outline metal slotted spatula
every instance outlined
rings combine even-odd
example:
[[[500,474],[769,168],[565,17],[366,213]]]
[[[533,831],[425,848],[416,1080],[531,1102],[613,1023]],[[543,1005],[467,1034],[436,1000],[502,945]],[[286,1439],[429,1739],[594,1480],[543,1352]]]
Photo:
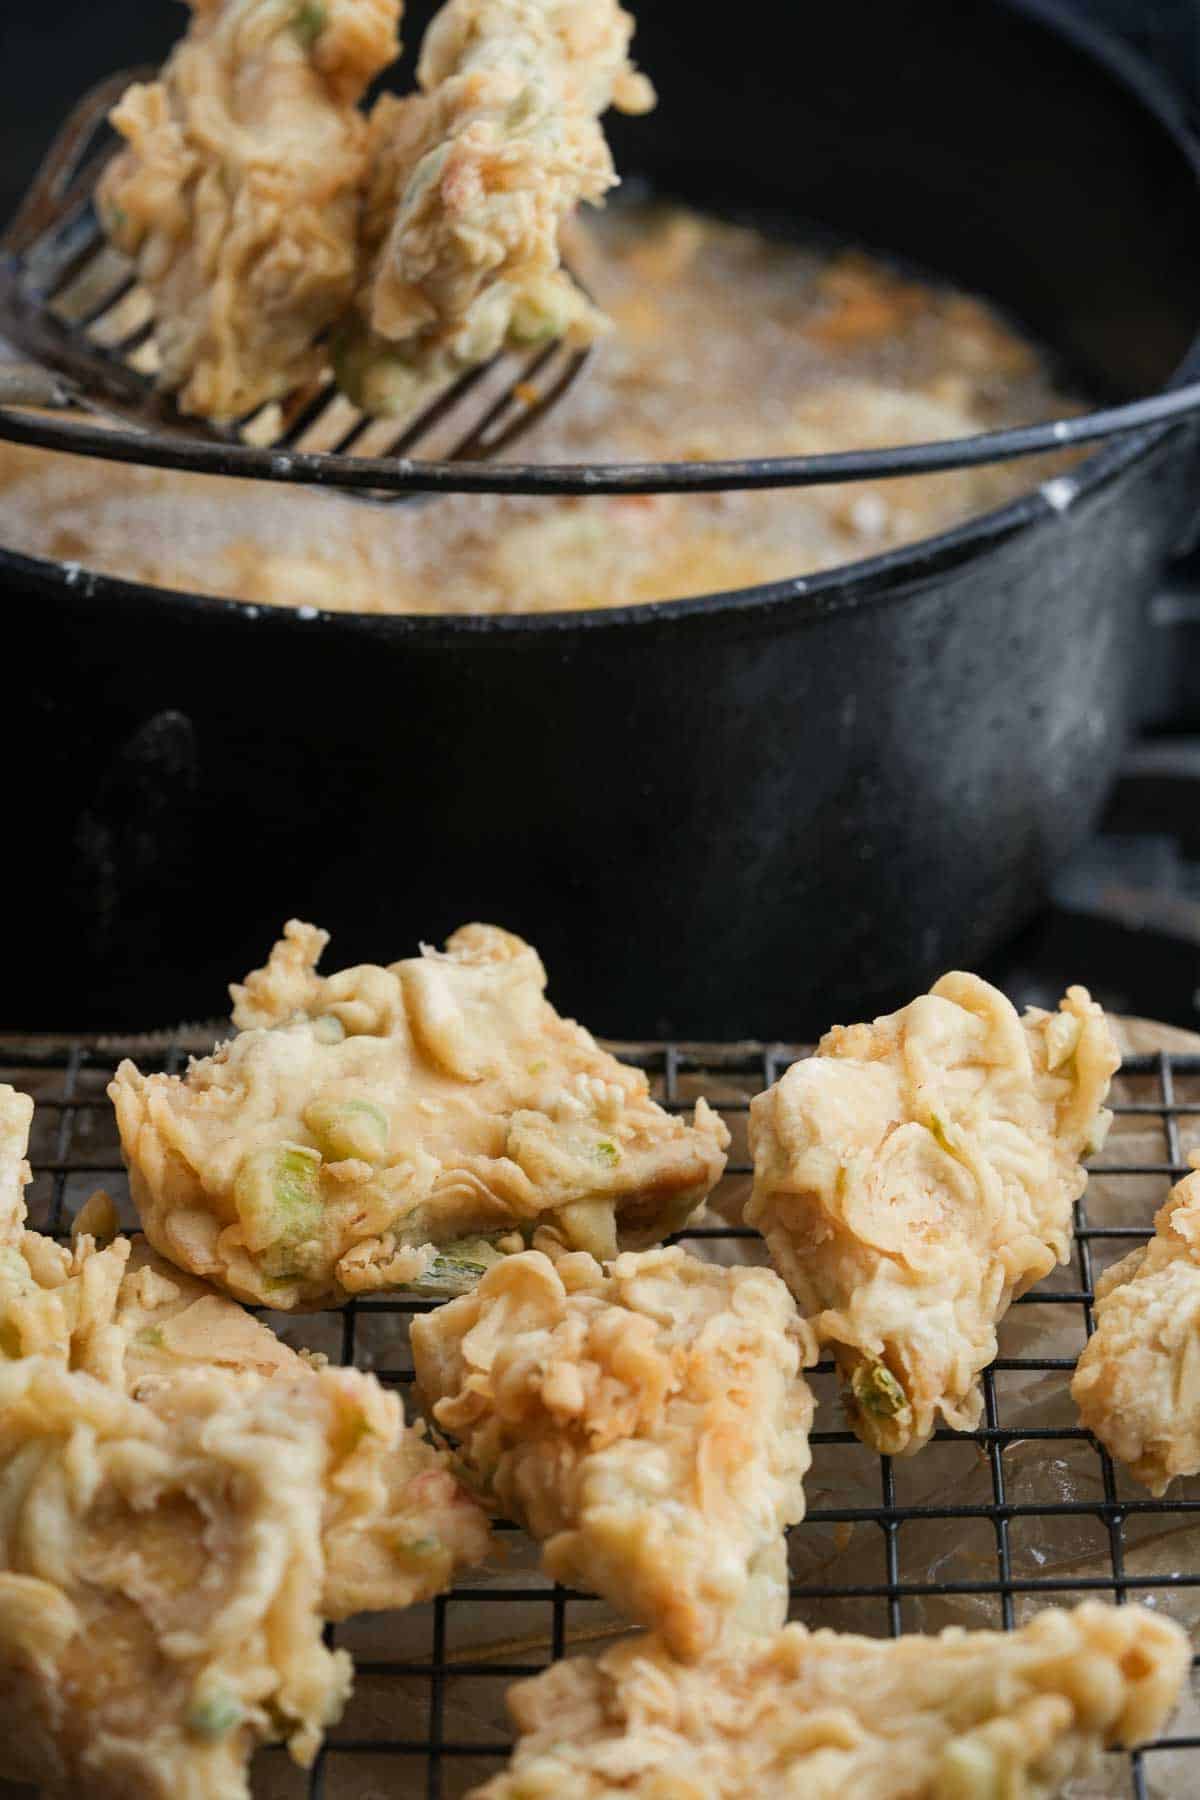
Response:
[[[382,419],[361,411],[341,394],[329,376],[228,424],[215,424],[181,413],[171,396],[155,385],[154,306],[130,261],[108,244],[93,201],[100,176],[119,146],[106,115],[130,84],[153,73],[135,69],[115,75],[91,90],[72,112],[0,242],[0,337],[32,362],[0,362],[0,406],[85,410],[106,414],[152,436],[348,456],[436,458],[442,462],[477,462],[508,447],[544,415],[578,376],[590,351],[555,340],[521,358],[504,352],[463,374],[414,415]],[[367,497],[401,499],[406,495],[372,493]]]

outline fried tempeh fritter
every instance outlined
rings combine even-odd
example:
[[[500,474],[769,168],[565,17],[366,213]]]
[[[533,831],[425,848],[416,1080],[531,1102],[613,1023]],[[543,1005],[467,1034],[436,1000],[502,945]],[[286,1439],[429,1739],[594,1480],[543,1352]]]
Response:
[[[318,340],[348,308],[357,284],[359,223],[369,166],[369,125],[356,104],[372,79],[397,56],[400,0],[192,0],[191,26],[154,83],[131,86],[111,116],[128,146],[105,173],[99,189],[99,215],[112,242],[132,258],[155,303],[160,379],[184,411],[221,421],[235,418],[318,377],[328,357]]]
[[[352,1669],[347,1654],[324,1646],[322,1625],[360,1610],[400,1608],[442,1590],[459,1566],[482,1559],[490,1536],[484,1515],[419,1431],[406,1428],[398,1401],[368,1375],[304,1361],[238,1307],[118,1239],[102,1250],[84,1233],[68,1248],[23,1228],[19,1192],[0,1254],[0,1778],[37,1782],[46,1793],[115,1800],[246,1800],[248,1756],[263,1741],[284,1738],[297,1762],[309,1763],[350,1692]],[[0,1167],[23,1157],[29,1110],[0,1091]]]
[[[30,1098],[6,1085],[0,1085],[0,1245],[8,1243],[20,1232],[26,1217],[24,1190],[32,1177],[26,1155],[30,1128],[34,1114],[34,1103]]]
[[[180,1077],[143,1076],[126,1061],[111,1087],[137,1207],[151,1243],[174,1262],[246,1299],[284,1309],[411,1283],[431,1292],[462,1292],[492,1263],[543,1228],[561,1245],[612,1257],[620,1246],[651,1243],[681,1226],[723,1172],[728,1132],[701,1100],[692,1125],[671,1117],[650,1099],[646,1077],[601,1049],[583,1028],[560,1017],[544,997],[545,972],[533,948],[493,926],[465,926],[445,948],[384,968],[365,964],[322,979],[314,970],[327,935],[293,920],[267,966],[233,990],[241,1035]]]
[[[412,1345],[418,1383],[438,1425],[457,1440],[462,1464],[488,1498],[543,1543],[544,1566],[555,1579],[600,1593],[632,1619],[655,1626],[674,1655],[690,1661],[710,1650],[731,1621],[754,1630],[773,1630],[787,1617],[785,1526],[802,1519],[814,1400],[799,1370],[816,1360],[815,1346],[782,1282],[766,1269],[713,1267],[676,1248],[620,1256],[606,1272],[584,1253],[551,1260],[537,1251],[507,1259],[488,1273],[475,1291],[412,1323]]]
[[[363,227],[365,276],[359,328],[349,333],[338,371],[346,389],[372,412],[403,412],[424,389],[491,357],[500,348],[526,346],[561,336],[587,342],[603,320],[562,265],[561,232],[580,201],[598,202],[618,180],[598,117],[611,105],[635,114],[653,106],[653,90],[627,61],[634,20],[613,0],[447,0],[425,36],[418,69],[421,94],[380,99],[371,121],[374,162]]]
[[[676,1664],[652,1638],[622,1644],[598,1659],[561,1662],[510,1690],[509,1706],[521,1735],[510,1769],[474,1791],[472,1800],[742,1800],[1034,1800],[1050,1800],[1072,1776],[1088,1773],[1104,1747],[1137,1745],[1159,1734],[1182,1689],[1190,1659],[1188,1640],[1177,1624],[1144,1608],[1087,1602],[1073,1611],[1047,1610],[1013,1633],[948,1629],[935,1638],[909,1634],[891,1642],[790,1626],[768,1641],[746,1639],[695,1668]]]
[[[897,1014],[828,1033],[813,1058],[795,1064],[750,1108],[756,1179],[746,1218],[764,1232],[772,1257],[822,1342],[831,1345],[846,1386],[845,1401],[853,1428],[885,1453],[910,1453],[928,1440],[939,1416],[957,1430],[976,1426],[982,1405],[978,1376],[996,1354],[996,1325],[1013,1300],[1068,1257],[1072,1204],[1087,1182],[1079,1159],[1102,1141],[1111,1116],[1102,1109],[1119,1055],[1104,1015],[1082,988],[1072,988],[1053,1014],[1031,1007],[1021,1019],[1006,997],[975,976],[954,972]]]
[[[1180,1181],[1155,1217],[1155,1236],[1098,1277],[1096,1284],[1095,1330],[1081,1355],[1070,1387],[1084,1425],[1158,1497],[1175,1477],[1200,1473],[1200,1166],[1197,1172]]]

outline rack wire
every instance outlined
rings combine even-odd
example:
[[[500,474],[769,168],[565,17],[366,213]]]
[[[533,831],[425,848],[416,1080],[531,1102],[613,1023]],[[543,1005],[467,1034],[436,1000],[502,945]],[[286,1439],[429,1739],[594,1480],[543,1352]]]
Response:
[[[984,1376],[984,1423],[969,1435],[939,1429],[931,1447],[903,1462],[874,1455],[838,1424],[832,1363],[812,1372],[820,1403],[806,1520],[792,1531],[792,1615],[885,1636],[957,1617],[1012,1628],[1043,1604],[1070,1604],[1089,1595],[1161,1606],[1194,1624],[1200,1597],[1200,1482],[1178,1483],[1161,1501],[1149,1497],[1080,1428],[1065,1392],[1076,1353],[1092,1327],[1093,1284],[1101,1269],[1150,1235],[1154,1210],[1188,1168],[1187,1148],[1200,1142],[1200,1056],[1163,1053],[1127,1058],[1115,1090],[1115,1133],[1076,1212],[1070,1265],[1018,1302],[1001,1338],[1001,1354]],[[509,1746],[501,1702],[504,1687],[567,1652],[607,1641],[621,1628],[593,1597],[549,1583],[537,1573],[536,1554],[514,1527],[501,1525],[498,1537],[509,1553],[496,1571],[468,1574],[449,1595],[406,1614],[352,1623],[329,1635],[353,1650],[358,1670],[357,1697],[310,1772],[297,1771],[280,1752],[264,1752],[255,1766],[255,1795],[278,1800],[454,1800],[503,1766]],[[148,1040],[38,1039],[0,1044],[0,1079],[31,1093],[37,1101],[29,1205],[32,1225],[61,1235],[95,1186],[104,1185],[133,1224],[106,1088],[121,1054],[174,1073],[205,1040],[190,1033],[146,1050]],[[752,1094],[772,1083],[803,1050],[787,1045],[614,1045],[623,1058],[645,1069],[663,1106],[681,1111],[702,1091],[722,1113],[734,1136],[730,1167],[707,1212],[677,1239],[699,1254],[754,1259],[758,1235],[737,1222],[750,1177],[745,1122]],[[433,1303],[398,1295],[274,1323],[292,1340],[323,1349],[334,1360],[370,1367],[386,1385],[403,1389],[413,1381],[405,1340],[406,1319]],[[1113,1753],[1104,1772],[1104,1792],[1180,1800],[1200,1790],[1200,1738],[1186,1706],[1174,1732],[1132,1754]],[[1079,1328],[1071,1355],[1039,1355],[1038,1330],[1020,1308],[1052,1308],[1060,1350],[1064,1315]],[[839,1504],[822,1471],[836,1457],[875,1487],[876,1503]],[[1097,1551],[1037,1574],[1044,1546],[1062,1531],[1093,1533]],[[1050,1394],[1049,1412],[1014,1415],[1014,1390]],[[945,1460],[966,1455],[966,1482],[944,1477]]]

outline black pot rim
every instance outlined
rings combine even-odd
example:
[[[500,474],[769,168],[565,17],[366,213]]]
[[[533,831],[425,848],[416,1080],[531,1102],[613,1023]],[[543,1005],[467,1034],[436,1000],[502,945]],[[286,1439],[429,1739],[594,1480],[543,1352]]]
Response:
[[[801,577],[682,598],[609,607],[530,613],[389,613],[335,610],[233,599],[132,581],[46,558],[30,557],[0,545],[0,573],[47,591],[72,588],[118,611],[151,603],[196,617],[234,619],[274,629],[308,629],[397,640],[433,650],[446,643],[487,640],[514,641],[665,627],[729,614],[731,624],[803,602],[805,616],[815,621],[833,611],[901,598],[902,593],[1016,535],[1053,529],[1072,506],[1103,489],[1169,437],[1186,437],[1191,426],[1166,424],[1127,434],[1088,456],[1065,479],[1065,490],[1047,482],[1004,506],[897,549]],[[1175,144],[1200,184],[1200,144],[1190,129],[1181,102],[1155,71],[1113,34],[1076,13],[1060,0],[993,0],[998,5],[1055,34],[1101,66],[1137,98]],[[1200,330],[1165,387],[1200,377]]]

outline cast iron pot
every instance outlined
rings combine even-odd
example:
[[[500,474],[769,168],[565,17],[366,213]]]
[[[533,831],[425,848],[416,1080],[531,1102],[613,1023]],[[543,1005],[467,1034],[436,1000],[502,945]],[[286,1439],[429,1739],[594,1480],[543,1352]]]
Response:
[[[471,917],[497,920],[529,936],[546,956],[556,1002],[605,1033],[798,1037],[903,999],[947,965],[975,963],[1032,910],[1054,865],[1092,826],[1138,706],[1144,608],[1183,527],[1196,461],[1195,433],[1182,427],[1125,438],[1081,466],[1069,505],[1055,488],[916,547],[808,580],[639,608],[545,617],[318,617],[162,592],[0,552],[6,629],[7,953],[0,1016],[12,1026],[140,1026],[221,1011],[226,981],[261,959],[282,920],[295,912],[334,929],[336,963],[399,957]],[[719,33],[697,30],[695,9],[658,0],[645,8],[637,48],[664,92],[656,118],[617,127],[617,157],[667,191],[703,204],[801,217],[914,260],[1001,301],[1104,399],[1147,393],[1196,368],[1200,219],[1196,158],[1169,101],[1120,52],[1039,0],[849,0],[829,9],[747,0]],[[104,8],[105,41],[75,86],[146,54],[141,0]],[[71,96],[58,91],[42,110],[52,120]]]

